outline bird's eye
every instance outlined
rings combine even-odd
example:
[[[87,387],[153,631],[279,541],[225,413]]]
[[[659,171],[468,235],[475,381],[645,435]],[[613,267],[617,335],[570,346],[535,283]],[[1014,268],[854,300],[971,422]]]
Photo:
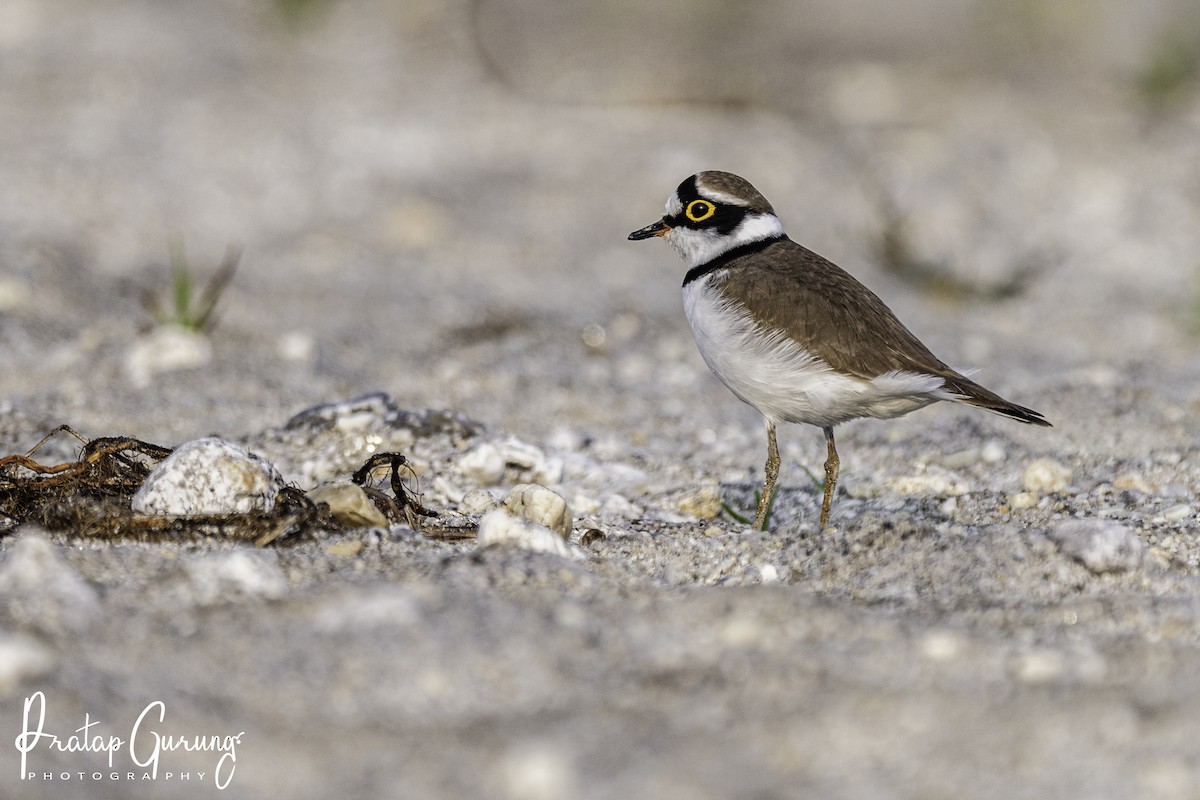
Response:
[[[705,200],[693,200],[686,206],[685,213],[687,218],[693,222],[701,222],[711,217],[715,213],[716,209],[714,204]]]

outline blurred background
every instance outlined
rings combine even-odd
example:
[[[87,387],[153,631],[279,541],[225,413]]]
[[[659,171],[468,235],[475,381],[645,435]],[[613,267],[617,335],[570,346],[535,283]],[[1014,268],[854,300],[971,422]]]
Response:
[[[986,365],[989,384],[1036,394],[1107,385],[1132,369],[1188,377],[1200,316],[1200,3],[1002,0],[641,2],[230,0],[207,2],[4,0],[0,14],[0,392],[12,407],[94,428],[137,424],[146,437],[182,438],[202,428],[244,432],[331,397],[382,388],[410,406],[450,405],[526,433],[544,430],[547,413],[594,425],[632,412],[618,404],[595,409],[595,391],[683,394],[719,390],[694,354],[679,307],[680,264],[662,243],[629,243],[624,235],[660,216],[664,198],[687,175],[711,167],[742,173],[775,204],[792,237],[835,260],[880,293],[923,338],[955,365]],[[232,246],[242,254],[198,355],[139,357],[147,332],[170,320],[181,266],[198,292]]]

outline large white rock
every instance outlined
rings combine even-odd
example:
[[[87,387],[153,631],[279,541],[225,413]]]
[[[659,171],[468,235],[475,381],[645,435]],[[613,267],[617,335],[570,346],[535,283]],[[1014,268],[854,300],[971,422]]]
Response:
[[[270,462],[238,446],[217,438],[204,438],[181,445],[155,468],[132,499],[131,506],[134,512],[154,516],[229,515],[273,511],[278,491],[283,487],[283,479]]]

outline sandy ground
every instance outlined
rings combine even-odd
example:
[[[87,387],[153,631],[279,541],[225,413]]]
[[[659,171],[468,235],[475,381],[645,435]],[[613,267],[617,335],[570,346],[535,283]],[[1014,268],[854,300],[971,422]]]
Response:
[[[465,493],[541,482],[568,500],[576,522],[566,556],[434,538],[401,526],[343,532],[267,549],[227,543],[99,543],[0,521],[0,791],[6,797],[189,797],[213,795],[218,776],[228,797],[1183,798],[1199,795],[1200,427],[1200,104],[1193,81],[1172,94],[1146,88],[1146,69],[1193,19],[1166,4],[1065,14],[1018,3],[922,3],[892,20],[888,5],[702,4],[607,4],[577,13],[533,3],[188,4],[7,0],[0,24],[0,453],[23,453],[60,422],[88,436],[128,435],[170,446],[213,433],[250,447],[303,487],[354,470],[372,450],[399,449],[412,459],[426,506],[454,515]],[[765,452],[761,422],[706,372],[679,308],[680,263],[663,243],[627,243],[626,233],[652,221],[679,180],[709,167],[745,174],[773,201],[792,237],[839,262],[876,290],[939,355],[1055,423],[1046,431],[944,404],[895,421],[851,423],[838,431],[844,478],[830,531],[815,531],[822,438],[814,428],[782,428],[783,488],[770,533],[750,532],[718,507],[750,508]],[[178,241],[201,280],[233,245],[243,253],[211,334],[167,350],[142,298],[169,295],[168,249]],[[14,738],[35,724],[44,697],[44,731],[66,738],[91,721],[85,752],[59,752],[43,737],[22,756]],[[304,408],[371,395],[328,427],[285,424]],[[162,748],[152,776],[153,733],[234,745],[233,753]],[[71,458],[74,443],[59,436],[40,453],[47,462]],[[880,255],[885,242],[902,242],[908,273]]]

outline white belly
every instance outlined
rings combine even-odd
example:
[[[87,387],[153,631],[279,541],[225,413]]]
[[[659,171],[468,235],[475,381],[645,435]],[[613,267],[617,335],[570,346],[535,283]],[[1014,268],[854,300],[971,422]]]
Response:
[[[939,400],[956,399],[943,388],[943,380],[935,375],[893,371],[869,380],[840,375],[778,331],[765,336],[748,315],[723,303],[707,286],[713,276],[706,276],[683,287],[684,309],[701,355],[711,370],[734,394],[773,422],[787,421],[828,427],[859,417],[897,417]]]

